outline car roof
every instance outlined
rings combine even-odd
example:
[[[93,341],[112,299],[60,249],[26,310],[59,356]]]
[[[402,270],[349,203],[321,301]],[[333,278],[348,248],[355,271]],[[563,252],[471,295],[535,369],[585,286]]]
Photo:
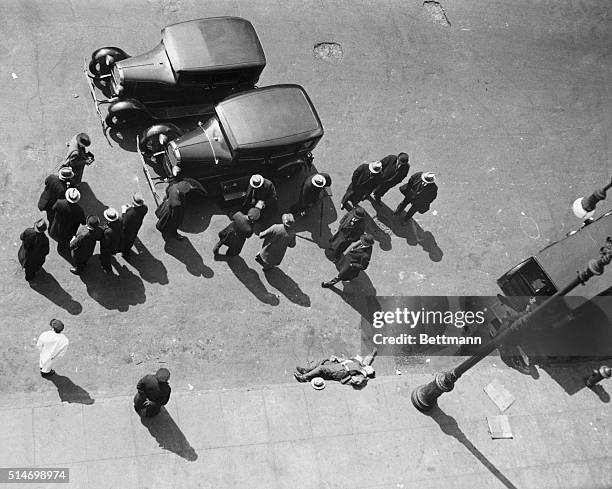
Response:
[[[317,113],[304,89],[298,85],[285,84],[270,86],[249,91],[228,98],[217,104],[216,111],[230,145],[234,150],[249,149],[258,149],[295,143],[314,138],[320,138],[323,134],[323,128]]]
[[[254,28],[248,20],[236,17],[215,17],[187,21],[170,25],[162,29],[162,39],[169,59],[175,72],[204,71],[258,68],[262,70],[266,63],[264,52]]]
[[[547,246],[536,254],[535,258],[553,282],[558,289],[564,287],[577,277],[577,271],[583,271],[587,266],[589,259],[599,259],[599,250],[605,243],[606,237],[612,235],[612,211],[609,211],[590,224],[580,229],[575,233]],[[568,294],[592,297],[599,294],[612,285],[612,274],[611,270],[606,270],[603,275],[592,277],[587,283],[576,288]]]

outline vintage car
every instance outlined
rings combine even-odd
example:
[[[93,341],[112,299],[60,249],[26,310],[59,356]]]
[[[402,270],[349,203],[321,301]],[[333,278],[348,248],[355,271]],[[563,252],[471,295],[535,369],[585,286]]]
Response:
[[[232,200],[243,196],[251,175],[257,173],[276,181],[290,178],[312,163],[312,151],[324,133],[320,119],[308,95],[301,86],[285,84],[259,88],[232,96],[215,105],[215,115],[196,129],[169,142],[166,146],[162,166],[166,176],[172,176],[174,166],[179,169],[182,176],[196,179],[202,184],[208,196],[222,195],[225,200]]]
[[[263,49],[252,24],[245,19],[234,17],[216,17],[187,21],[168,26],[161,30],[162,40],[156,47],[147,53],[131,57],[118,47],[103,47],[92,53],[88,66],[89,76],[108,97],[107,101],[100,101],[94,96],[99,111],[99,103],[109,103],[108,113],[105,119],[107,127],[119,127],[127,124],[142,123],[211,113],[215,103],[234,93],[251,89],[255,86],[266,63]]]
[[[515,310],[523,311],[531,297],[538,304],[564,287],[575,279],[578,271],[584,270],[589,260],[599,257],[600,248],[606,243],[606,238],[612,235],[612,210],[597,219],[575,231],[569,233],[562,239],[547,246],[534,255],[521,262],[503,275],[497,281],[498,285],[510,302]],[[573,290],[570,294],[583,297],[587,300],[593,297],[604,294],[608,295],[612,294],[612,281],[609,273],[594,277],[585,284]]]

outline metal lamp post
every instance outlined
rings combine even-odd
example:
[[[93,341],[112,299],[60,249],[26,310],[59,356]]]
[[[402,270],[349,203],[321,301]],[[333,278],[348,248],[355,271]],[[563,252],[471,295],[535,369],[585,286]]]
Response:
[[[524,313],[514,321],[489,343],[481,347],[476,354],[469,358],[453,369],[448,371],[438,372],[430,383],[422,385],[414,389],[411,396],[412,404],[420,411],[427,412],[436,406],[437,400],[441,395],[452,390],[457,380],[466,372],[494,350],[509,337],[519,331],[553,298],[565,295],[579,285],[583,285],[593,276],[603,274],[605,266],[612,262],[612,237],[607,237],[606,243],[601,249],[599,259],[590,259],[588,265],[584,270],[578,273],[575,279],[553,295],[545,302],[529,313]]]
[[[598,202],[606,198],[606,194],[608,189],[612,188],[612,179],[609,184],[602,188],[594,191],[592,194],[587,197],[576,199],[572,205],[572,209],[577,218],[586,220],[591,218],[594,213],[595,208]]]

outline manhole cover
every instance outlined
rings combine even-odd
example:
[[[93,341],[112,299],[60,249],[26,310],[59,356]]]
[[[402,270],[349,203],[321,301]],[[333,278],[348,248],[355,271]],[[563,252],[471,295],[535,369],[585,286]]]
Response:
[[[451,24],[447,17],[445,12],[443,8],[438,1],[430,1],[428,0],[423,2],[423,5],[426,11],[436,24],[446,26],[450,26]]]
[[[332,42],[322,42],[324,43],[319,43],[314,46],[313,53],[315,58],[320,59],[328,63],[337,64],[341,62],[343,58],[343,52],[342,47],[340,44]]]

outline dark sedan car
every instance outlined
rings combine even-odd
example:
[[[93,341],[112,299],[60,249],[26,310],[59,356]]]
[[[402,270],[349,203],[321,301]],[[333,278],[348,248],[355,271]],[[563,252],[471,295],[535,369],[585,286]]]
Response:
[[[186,21],[163,28],[161,41],[152,51],[131,58],[121,49],[114,47],[100,48],[93,53],[89,65],[90,76],[105,90],[110,103],[105,121],[110,128],[127,124],[177,118],[211,112],[215,103],[236,92],[252,89],[257,82],[266,62],[262,46],[252,24],[247,20],[236,17],[216,17]]]
[[[169,142],[166,148],[163,167],[168,176],[172,175],[174,167],[178,167],[182,176],[196,179],[201,183],[209,196],[222,195],[227,201],[241,197],[251,175],[257,173],[273,180],[290,178],[312,162],[311,153],[324,133],[318,114],[304,89],[297,85],[275,85],[253,90],[229,97],[215,106],[215,115],[198,128]]]

